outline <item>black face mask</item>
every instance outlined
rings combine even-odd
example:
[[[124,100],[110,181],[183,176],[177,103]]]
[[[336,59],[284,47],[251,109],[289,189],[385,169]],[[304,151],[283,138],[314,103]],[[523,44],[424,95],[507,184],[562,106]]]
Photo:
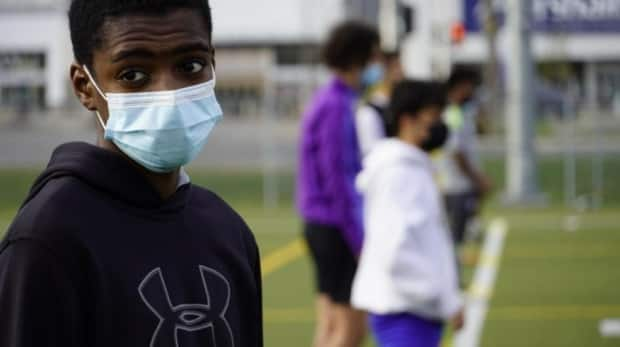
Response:
[[[446,124],[442,121],[436,121],[429,129],[429,137],[422,143],[420,147],[426,152],[431,152],[442,147],[447,140],[449,134],[449,130]]]

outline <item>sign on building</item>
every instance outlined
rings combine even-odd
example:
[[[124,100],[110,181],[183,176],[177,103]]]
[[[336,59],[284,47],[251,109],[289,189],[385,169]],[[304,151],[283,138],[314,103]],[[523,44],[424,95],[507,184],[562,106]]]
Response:
[[[532,29],[543,32],[591,33],[620,33],[620,0],[532,0]],[[466,29],[471,32],[481,31],[482,25],[482,0],[464,0],[464,18]],[[495,0],[495,8],[501,22],[503,22],[505,0]]]

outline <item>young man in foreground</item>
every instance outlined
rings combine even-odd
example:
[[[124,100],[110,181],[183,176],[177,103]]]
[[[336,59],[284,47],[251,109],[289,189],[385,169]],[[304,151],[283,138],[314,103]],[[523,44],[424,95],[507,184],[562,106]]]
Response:
[[[364,160],[364,168],[358,177],[357,184],[364,197],[364,222],[365,238],[360,260],[353,287],[352,302],[355,307],[369,311],[372,331],[380,346],[401,347],[438,347],[441,339],[443,322],[453,320],[456,329],[462,327],[462,305],[452,244],[443,216],[443,203],[433,176],[432,166],[428,153],[442,146],[446,139],[448,130],[440,118],[444,103],[442,87],[438,84],[429,82],[404,81],[396,85],[390,105],[390,110],[394,118],[396,137],[380,142]]]
[[[182,168],[199,153],[222,114],[214,93],[215,84],[211,13],[206,0],[73,0],[69,15],[75,62],[71,67],[71,81],[81,104],[96,115],[99,126],[97,144],[69,143],[56,149],[47,168],[36,182],[0,246],[0,346],[22,347],[157,346],[262,346],[261,281],[258,249],[252,234],[241,218],[224,202],[211,192],[193,185]]]

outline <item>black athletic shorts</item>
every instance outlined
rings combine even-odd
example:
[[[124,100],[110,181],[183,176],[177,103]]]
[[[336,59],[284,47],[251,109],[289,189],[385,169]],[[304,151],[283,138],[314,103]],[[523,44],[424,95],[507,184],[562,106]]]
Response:
[[[452,194],[445,195],[446,210],[453,238],[456,245],[461,245],[465,238],[465,234],[467,226],[470,220],[478,213],[480,200],[478,194],[474,192],[466,192],[468,193]]]
[[[344,239],[340,230],[334,227],[311,223],[306,223],[304,227],[304,234],[309,250],[310,254],[315,266],[315,271],[316,281],[319,293],[324,294],[330,297],[332,301],[342,304],[349,304],[350,300],[352,285],[357,266],[357,261]]]

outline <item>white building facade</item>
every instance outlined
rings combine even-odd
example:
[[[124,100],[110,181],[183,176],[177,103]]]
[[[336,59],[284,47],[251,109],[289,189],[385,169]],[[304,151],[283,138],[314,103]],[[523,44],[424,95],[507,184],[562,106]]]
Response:
[[[66,16],[66,2],[62,0],[0,0],[0,30],[3,34],[0,38],[0,105],[4,104],[27,101],[41,107],[60,107],[64,105],[68,96],[68,73],[72,55]]]
[[[268,77],[278,76],[288,82],[303,81],[316,73],[306,62],[315,62],[318,58],[318,47],[332,27],[350,14],[352,8],[349,2],[356,4],[377,3],[372,0],[210,0],[214,24],[214,41],[217,48],[217,67],[225,104],[227,98],[231,107],[244,109],[244,101],[250,100],[248,108],[256,108],[254,101],[259,99]],[[73,59],[67,17],[68,0],[0,0],[0,32],[8,34],[0,36],[0,107],[26,103],[44,108],[60,108],[69,105],[72,99],[68,77],[69,66]],[[362,14],[373,16],[371,8]]]

